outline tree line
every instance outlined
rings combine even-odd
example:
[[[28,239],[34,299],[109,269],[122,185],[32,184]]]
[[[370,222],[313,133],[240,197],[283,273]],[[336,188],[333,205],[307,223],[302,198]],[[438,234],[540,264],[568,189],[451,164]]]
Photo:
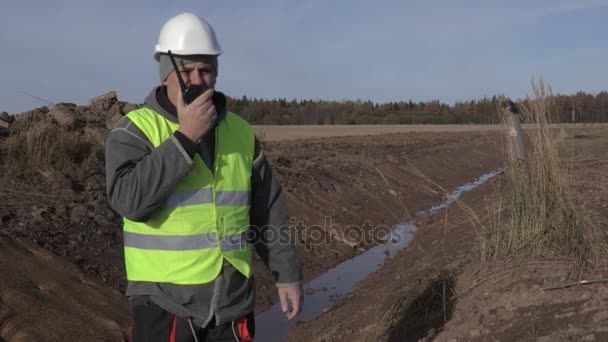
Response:
[[[456,102],[452,105],[435,100],[423,102],[401,101],[397,102],[377,103],[367,100],[346,101],[304,100],[287,100],[283,98],[270,100],[260,99],[250,99],[243,95],[242,99],[227,97],[227,104],[231,111],[239,114],[252,124],[267,125],[329,125],[340,124],[344,125],[359,124],[495,124],[500,122],[495,102],[498,96],[486,97],[476,100]],[[554,104],[551,116],[552,122],[608,122],[608,92],[604,91],[594,95],[580,91],[573,95],[553,95],[550,99]]]

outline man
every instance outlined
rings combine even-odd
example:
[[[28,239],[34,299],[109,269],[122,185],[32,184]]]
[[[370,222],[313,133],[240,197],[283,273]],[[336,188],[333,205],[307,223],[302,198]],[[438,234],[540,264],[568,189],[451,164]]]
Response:
[[[255,249],[272,271],[283,311],[290,320],[302,310],[301,270],[288,229],[288,216],[280,186],[272,174],[271,168],[254,136],[252,128],[241,118],[227,110],[220,101],[213,101],[221,49],[211,26],[196,15],[184,13],[168,20],[161,30],[155,52],[162,84],[151,91],[142,108],[128,113],[109,134],[106,145],[106,169],[108,197],[113,208],[124,217],[125,260],[128,283],[126,294],[131,302],[133,312],[132,341],[248,341],[254,335],[253,314],[255,303],[255,290],[252,276],[251,239]],[[187,105],[184,101],[177,75],[168,54],[170,50],[186,86],[204,86],[210,88]]]

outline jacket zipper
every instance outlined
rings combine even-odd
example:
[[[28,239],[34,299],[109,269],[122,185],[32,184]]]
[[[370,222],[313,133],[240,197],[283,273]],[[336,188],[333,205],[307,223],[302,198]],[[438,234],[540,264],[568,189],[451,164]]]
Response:
[[[218,221],[217,206],[216,181],[217,169],[219,154],[219,148],[218,129],[214,128],[215,130],[214,135],[215,145],[214,147],[215,151],[213,151],[215,156],[212,167],[211,172],[213,176],[213,185],[212,189],[214,209],[214,222],[216,222],[216,231],[217,243],[219,244],[220,252],[221,254],[221,241],[219,228]],[[222,268],[220,272],[220,275],[216,278],[214,286],[214,291],[211,302],[209,316],[206,323],[208,323],[216,314],[217,305],[219,300],[220,290],[221,285],[222,287],[223,259],[222,261]]]

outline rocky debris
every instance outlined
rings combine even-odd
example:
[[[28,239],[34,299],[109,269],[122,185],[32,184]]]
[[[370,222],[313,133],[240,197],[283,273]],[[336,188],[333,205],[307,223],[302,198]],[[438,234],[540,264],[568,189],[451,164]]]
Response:
[[[106,113],[106,119],[105,124],[106,128],[110,130],[113,129],[123,116],[134,110],[138,109],[139,107],[138,105],[130,103],[118,101],[119,102],[114,103]]]
[[[118,100],[116,91],[112,91],[96,97],[90,100],[90,105],[86,106],[78,106],[72,103],[58,103],[50,109],[45,106],[26,112],[12,116],[5,112],[0,112],[0,136],[15,135],[24,130],[28,130],[41,122],[45,122],[51,119],[53,124],[69,131],[80,132],[85,136],[91,137],[93,141],[102,146],[105,139],[106,134],[105,130],[113,128],[118,121],[126,114],[131,111],[138,109],[139,105]]]
[[[50,112],[51,115],[59,125],[68,128],[74,128],[76,125],[78,117],[77,109],[75,104],[67,103],[59,103],[52,108]]]
[[[4,136],[8,135],[8,129],[10,126],[10,122],[9,121],[11,117],[6,112],[2,112],[1,114],[0,112],[0,136]]]
[[[125,103],[122,108],[122,110],[124,114],[128,114],[130,112],[139,108],[139,106],[135,104],[129,103]]]
[[[17,134],[32,127],[35,122],[43,121],[48,119],[49,107],[43,106],[20,114],[19,114],[14,117],[14,122],[10,126],[10,130],[11,134]]]
[[[87,123],[95,122],[104,124],[107,129],[112,129],[123,116],[131,111],[138,109],[139,105],[121,101],[119,101],[115,90],[107,93],[94,98],[90,100],[90,105],[83,110],[83,114]]]
[[[101,95],[94,98],[90,100],[90,106],[93,111],[98,113],[107,112],[113,105],[117,104],[118,100],[116,91],[111,91]]]
[[[12,116],[6,112],[1,112],[0,115],[0,120],[2,120],[10,124],[15,120],[14,116]]]
[[[109,119],[106,122],[106,128],[109,130],[113,129],[123,116],[123,115],[118,114],[113,116]]]
[[[85,206],[84,205],[80,205],[73,208],[72,209],[70,216],[70,222],[75,224],[79,224],[87,219],[87,211]]]
[[[84,134],[86,135],[89,140],[94,142],[98,145],[104,147],[107,133],[107,131],[105,128],[91,127],[88,126],[84,128]]]
[[[8,129],[10,126],[13,121],[14,123],[14,117],[9,115],[7,112],[1,112],[0,115],[0,135],[7,135],[8,131]]]

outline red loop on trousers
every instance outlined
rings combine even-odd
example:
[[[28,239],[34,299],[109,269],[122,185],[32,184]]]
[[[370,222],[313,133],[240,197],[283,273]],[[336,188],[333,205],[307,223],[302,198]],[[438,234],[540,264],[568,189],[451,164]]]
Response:
[[[247,324],[247,319],[248,318],[244,317],[237,321],[237,326],[239,335],[243,342],[252,342],[253,340],[248,329]]]
[[[176,326],[177,322],[175,314],[173,317],[171,329],[169,340],[169,342],[175,342],[176,338]]]

